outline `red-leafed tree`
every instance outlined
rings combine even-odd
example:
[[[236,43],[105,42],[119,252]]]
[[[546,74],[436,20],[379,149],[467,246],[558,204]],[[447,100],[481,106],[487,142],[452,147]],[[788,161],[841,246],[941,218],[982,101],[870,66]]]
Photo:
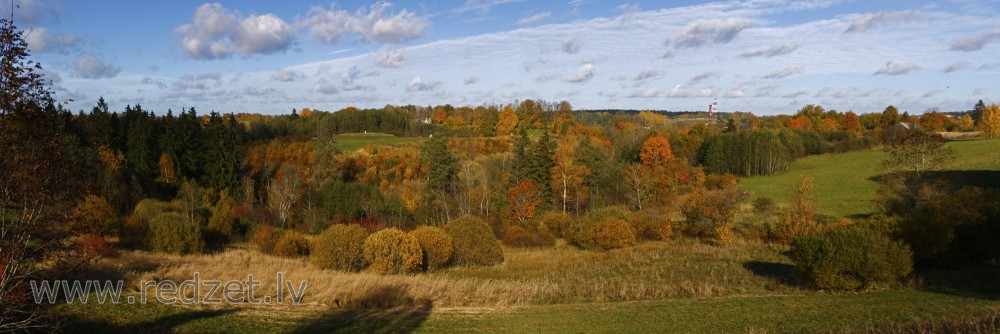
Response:
[[[644,143],[640,151],[640,158],[643,164],[650,168],[661,167],[674,158],[668,139],[662,136],[650,136]]]
[[[537,207],[542,203],[542,189],[528,178],[508,190],[509,208],[514,219],[523,224],[535,216]]]

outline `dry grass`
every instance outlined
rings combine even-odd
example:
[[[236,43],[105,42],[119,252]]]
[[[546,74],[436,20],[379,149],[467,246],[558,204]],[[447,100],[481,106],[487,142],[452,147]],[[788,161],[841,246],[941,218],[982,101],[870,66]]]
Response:
[[[320,304],[341,307],[386,307],[432,303],[434,307],[504,307],[537,304],[645,300],[669,298],[696,298],[739,295],[763,295],[769,293],[799,291],[784,283],[780,275],[775,278],[753,273],[750,263],[768,263],[778,266],[789,263],[780,253],[782,248],[750,241],[738,241],[727,247],[716,247],[689,240],[644,243],[634,247],[607,252],[582,251],[560,242],[556,247],[541,249],[506,249],[506,262],[495,266],[452,268],[428,274],[408,275],[382,275],[370,273],[347,273],[320,269],[309,264],[307,260],[280,258],[245,249],[232,249],[216,254],[189,256],[168,255],[137,251],[125,251],[117,258],[100,260],[86,279],[122,279],[126,281],[126,290],[137,294],[143,281],[171,279],[178,282],[191,279],[196,271],[201,280],[246,280],[249,274],[263,283],[254,290],[257,297],[276,295],[275,274],[279,272],[297,287],[300,281],[309,281],[303,302],[310,305]]]

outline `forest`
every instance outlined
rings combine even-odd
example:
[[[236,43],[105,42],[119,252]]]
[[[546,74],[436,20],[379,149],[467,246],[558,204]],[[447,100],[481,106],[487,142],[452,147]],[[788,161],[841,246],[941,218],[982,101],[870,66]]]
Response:
[[[831,110],[810,103],[784,116],[734,113],[575,110],[569,101],[552,102],[528,99],[507,105],[453,106],[392,106],[325,111],[304,107],[286,114],[200,113],[194,108],[150,111],[137,104],[113,109],[102,97],[90,111],[64,110],[40,79],[12,24],[5,23],[0,132],[0,191],[0,299],[0,326],[39,326],[50,314],[30,301],[25,288],[31,279],[88,270],[84,267],[121,254],[222,254],[238,248],[282,258],[305,259],[316,269],[350,273],[421,274],[503,263],[511,249],[568,247],[597,253],[639,246],[644,242],[693,242],[700,247],[736,247],[750,240],[788,249],[798,286],[830,291],[862,291],[903,286],[915,271],[954,270],[995,266],[1000,249],[993,241],[1000,233],[1000,195],[995,187],[939,175],[956,157],[944,135],[951,133],[994,138],[1000,133],[1000,106],[980,102],[967,112],[945,113],[929,110],[915,116],[891,106],[868,113]],[[886,152],[875,200],[880,210],[865,217],[833,217],[816,213],[815,180],[803,176],[791,190],[788,202],[754,194],[739,186],[742,179],[786,173],[797,159],[867,150]],[[749,219],[760,223],[751,226],[735,224]]]

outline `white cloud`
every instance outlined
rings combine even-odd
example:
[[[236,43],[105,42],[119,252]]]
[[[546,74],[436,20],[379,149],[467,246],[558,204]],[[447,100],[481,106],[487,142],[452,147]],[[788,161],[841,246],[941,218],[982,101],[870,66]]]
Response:
[[[388,68],[399,68],[407,64],[407,60],[400,49],[388,46],[383,46],[375,55],[375,61],[378,66]]]
[[[551,17],[551,12],[544,12],[525,17],[521,19],[516,23],[521,26],[530,26],[535,25]]]
[[[983,71],[1000,70],[1000,63],[984,63],[978,67],[978,71]]]
[[[884,66],[873,74],[876,75],[882,74],[889,75],[898,75],[905,74],[911,71],[916,70],[922,68],[916,64],[903,61],[895,60],[891,60]]]
[[[649,88],[637,89],[631,92],[628,96],[630,98],[654,98],[659,97],[660,93],[660,89],[653,87]]]
[[[575,83],[584,82],[589,80],[593,77],[595,68],[593,64],[588,63],[581,66],[577,73],[571,77],[566,79],[567,82],[571,82]]]
[[[571,54],[575,54],[579,52],[583,45],[579,41],[577,37],[573,36],[568,38],[567,38],[560,43],[560,48],[563,52]]]
[[[805,96],[809,94],[809,90],[805,88],[801,88],[794,90],[790,91],[780,97],[787,98],[795,98],[801,96]]]
[[[956,40],[952,42],[950,50],[968,52],[981,50],[987,44],[1000,40],[1000,29],[995,29],[993,30],[986,31],[974,36]]]
[[[851,26],[843,33],[861,33],[881,27],[897,23],[913,22],[917,17],[915,13],[911,12],[881,12],[874,14],[870,13],[863,15],[852,23]]]
[[[416,76],[408,85],[405,89],[409,92],[424,91],[429,91],[434,89],[441,85],[440,81],[433,81],[427,82],[423,81],[420,76]]]
[[[268,14],[260,15],[252,14],[240,20],[238,13],[228,9],[218,3],[207,3],[198,7],[193,15],[192,22],[175,28],[175,33],[182,36],[182,49],[186,55],[192,58],[201,60],[226,58],[237,52],[244,56],[282,52],[288,49],[294,40],[294,31],[288,24],[274,14]]]
[[[337,74],[332,78],[322,78],[313,86],[313,91],[324,94],[336,94],[342,92],[351,92],[355,91],[370,92],[375,91],[375,87],[357,83],[357,80],[363,76],[361,71],[357,66],[353,66],[345,71]]]
[[[274,73],[271,77],[272,80],[283,82],[289,82],[298,81],[304,79],[304,75],[302,72],[292,69],[286,69]]]
[[[726,20],[697,20],[688,25],[679,35],[674,38],[673,45],[677,48],[692,48],[722,44],[726,44],[732,41],[743,30],[753,25],[753,21],[742,19],[728,19]]]
[[[464,86],[465,85],[469,85],[474,84],[478,82],[479,78],[475,76],[466,76],[463,81]]]
[[[748,49],[740,53],[739,57],[743,57],[746,58],[763,56],[769,58],[776,56],[783,55],[791,53],[797,49],[799,45],[791,44],[780,44],[776,45],[766,46],[756,48]]]
[[[78,77],[86,79],[92,79],[113,78],[122,70],[120,68],[103,62],[94,56],[93,55],[80,57],[75,63],[75,69]]]
[[[639,82],[643,82],[660,76],[661,72],[650,67],[646,67],[637,74],[632,80]]]
[[[467,0],[462,6],[453,10],[452,12],[459,13],[474,11],[482,15],[488,14],[493,7],[499,5],[511,3],[521,2],[525,0]]]
[[[682,98],[695,96],[694,95],[693,91],[689,88],[685,86],[679,84],[672,88],[671,90],[667,95],[667,97],[676,98]]]
[[[75,33],[59,34],[53,34],[46,28],[41,27],[23,31],[23,37],[29,48],[33,53],[56,52],[65,53],[77,47],[79,43],[79,39]]]
[[[778,79],[787,77],[794,74],[799,74],[805,71],[799,66],[795,65],[791,65],[782,69],[776,70],[769,73],[763,76],[763,78],[768,79]]]
[[[972,64],[966,61],[959,61],[957,62],[952,64],[947,67],[942,71],[945,73],[949,73],[961,70],[967,68]]]
[[[429,25],[429,20],[405,9],[395,14],[389,13],[390,3],[386,2],[378,2],[366,10],[362,9],[353,14],[333,6],[328,9],[316,6],[311,8],[306,18],[296,22],[296,26],[308,30],[310,37],[328,44],[336,44],[341,36],[350,33],[355,35],[358,39],[383,43],[400,43],[408,41],[424,36],[426,29]]]

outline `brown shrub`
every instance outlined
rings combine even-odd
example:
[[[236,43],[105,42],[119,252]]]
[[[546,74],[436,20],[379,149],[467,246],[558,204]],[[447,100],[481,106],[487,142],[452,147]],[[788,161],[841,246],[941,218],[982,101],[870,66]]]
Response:
[[[513,247],[550,247],[555,245],[555,238],[544,231],[538,232],[533,232],[517,226],[515,226],[507,229],[504,233],[503,244]]]
[[[421,226],[409,234],[415,237],[423,250],[425,267],[429,271],[442,268],[451,260],[454,252],[454,248],[452,239],[441,227]]]
[[[359,271],[364,268],[364,260],[362,256],[365,240],[369,234],[360,225],[352,225],[334,224],[314,239],[310,248],[310,262],[323,269],[332,269],[346,271]]]
[[[550,212],[541,217],[541,224],[554,236],[566,239],[572,238],[572,229],[573,219],[569,214],[562,212]]]
[[[634,245],[636,240],[635,234],[634,234],[630,225],[625,221],[617,218],[609,217],[594,226],[592,234],[594,243],[596,246],[606,250],[627,247]]]
[[[661,214],[653,214],[647,213],[645,214],[636,214],[630,221],[632,226],[638,240],[656,240],[665,241],[670,239],[672,231],[671,221],[667,217]]]
[[[367,238],[364,243],[363,255],[371,271],[382,274],[394,274],[419,272],[423,265],[423,252],[416,238],[395,228],[387,228],[374,233]]]
[[[104,238],[99,235],[91,234],[84,234],[79,236],[75,242],[75,248],[80,254],[89,259],[101,257],[109,257],[113,256],[117,253]]]
[[[149,221],[149,231],[146,242],[146,245],[149,250],[175,254],[199,254],[204,252],[206,245],[202,235],[200,227],[197,223],[189,221],[185,216],[178,213],[170,212],[166,212],[158,215]]]
[[[726,246],[732,243],[735,237],[735,236],[730,225],[719,225],[714,228],[713,233],[713,237],[712,242],[717,245],[722,246]]]
[[[273,255],[290,258],[303,257],[309,254],[308,242],[302,234],[296,231],[285,231],[277,240],[274,246]]]
[[[453,257],[453,263],[460,266],[485,265],[491,265],[503,262],[504,257],[502,248],[487,224],[477,217],[469,215],[465,215],[452,221],[446,225],[445,230],[452,238],[455,251]]]
[[[260,252],[267,254],[273,254],[277,242],[280,235],[279,231],[275,228],[266,224],[260,224],[250,238],[250,243],[257,247]]]

